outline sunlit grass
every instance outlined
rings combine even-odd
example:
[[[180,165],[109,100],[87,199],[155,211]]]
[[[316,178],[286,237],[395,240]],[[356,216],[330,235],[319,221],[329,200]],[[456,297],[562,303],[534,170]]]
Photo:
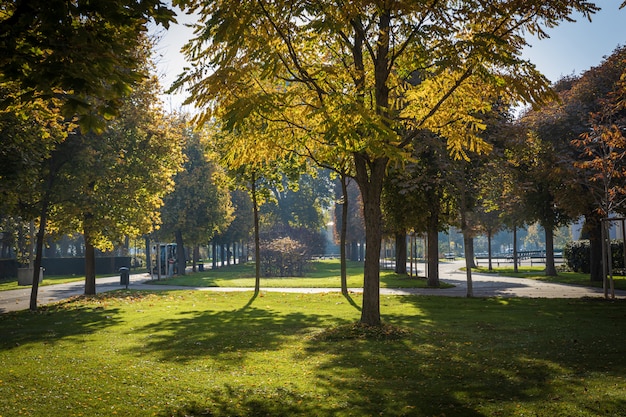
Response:
[[[249,263],[230,266],[161,280],[151,282],[156,284],[201,287],[238,287],[253,288],[255,283],[255,275],[254,264]],[[261,277],[261,287],[270,288],[340,288],[340,263],[337,259],[312,262],[304,277]],[[406,288],[427,287],[426,279],[397,274],[388,270],[382,270],[380,274],[381,287],[392,288]],[[348,262],[347,269],[347,280],[349,288],[363,288],[363,264],[358,262]]]
[[[404,296],[381,296],[382,319],[388,326],[378,330],[354,326],[359,317],[360,295],[264,293],[253,299],[250,293],[219,293],[200,291],[165,291],[154,293],[123,290],[43,308],[39,313],[20,312],[0,315],[0,414],[4,416],[214,416],[450,416],[626,416],[626,365],[621,335],[626,313],[624,301],[586,300],[483,299]]]
[[[474,269],[476,272],[487,273],[495,273],[504,276],[527,278],[547,282],[600,288],[604,287],[602,281],[591,281],[589,274],[580,273],[565,271],[559,271],[557,276],[545,276],[545,267],[541,266],[519,266],[516,273],[513,266],[506,267],[494,267],[491,272],[485,267],[481,267]],[[614,285],[616,289],[626,290],[626,276],[614,276]]]

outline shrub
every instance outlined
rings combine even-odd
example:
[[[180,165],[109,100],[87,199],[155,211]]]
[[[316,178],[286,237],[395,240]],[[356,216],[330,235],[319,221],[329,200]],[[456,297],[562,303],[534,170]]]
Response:
[[[265,276],[283,277],[290,276],[303,276],[305,272],[305,268],[310,257],[306,245],[298,241],[288,237],[283,237],[261,242],[260,250],[261,252],[261,265],[262,271]]]
[[[590,273],[590,249],[589,240],[579,240],[577,241],[569,242],[565,247],[564,252],[564,256],[566,264],[573,271],[577,272]]]
[[[574,241],[567,244],[564,251],[564,256],[566,264],[570,269],[576,272],[590,273],[590,245],[589,240],[580,240],[578,241]],[[611,240],[611,246],[612,266],[614,270],[624,270],[624,263],[623,240]]]

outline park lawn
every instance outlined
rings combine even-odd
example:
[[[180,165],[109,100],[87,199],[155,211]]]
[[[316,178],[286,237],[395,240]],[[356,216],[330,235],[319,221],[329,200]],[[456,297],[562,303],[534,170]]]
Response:
[[[145,292],[122,290],[87,298],[83,297],[41,309],[37,314],[23,312],[0,315],[0,416],[13,416],[216,416],[465,416],[626,416],[626,367],[623,332],[626,310],[625,301],[541,299],[476,299],[412,296],[381,296],[381,309],[386,328],[366,330],[353,324],[359,319],[360,295],[260,293],[255,299],[250,292],[167,291]]]
[[[512,265],[507,267],[494,267],[491,272],[504,276],[527,278],[546,282],[602,288],[604,283],[590,280],[590,275],[588,274],[573,272],[567,272],[559,271],[557,276],[545,276],[545,268],[541,266],[522,266],[518,267],[518,273],[514,272]],[[613,276],[615,289],[626,290],[626,276]],[[474,271],[484,273],[489,273],[488,269],[484,267],[479,267]]]
[[[151,284],[172,285],[198,287],[235,287],[254,288],[255,282],[255,272],[253,263],[248,263],[229,266],[212,270],[164,279],[151,281]],[[337,259],[313,261],[304,277],[261,277],[261,287],[270,288],[340,288],[340,261]],[[425,278],[410,277],[387,270],[381,270],[380,275],[380,285],[384,288],[427,288],[427,282]],[[348,288],[363,288],[363,263],[355,262],[347,262],[347,276]],[[442,288],[449,287],[442,283]]]

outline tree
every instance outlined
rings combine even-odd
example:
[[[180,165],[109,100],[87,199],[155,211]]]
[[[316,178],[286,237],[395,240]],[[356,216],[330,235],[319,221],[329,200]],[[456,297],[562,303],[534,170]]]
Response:
[[[310,254],[323,254],[325,250],[325,237],[323,233],[326,223],[325,211],[331,206],[332,184],[328,171],[310,168],[312,173],[303,173],[296,179],[290,180],[284,177],[280,185],[270,190],[274,198],[263,207],[263,216],[266,220],[267,227],[265,235],[270,238],[283,237],[289,237],[303,244]]]
[[[120,117],[109,123],[105,132],[101,134],[76,132],[65,142],[74,145],[71,151],[72,163],[65,165],[59,175],[63,180],[62,200],[55,201],[51,209],[51,223],[66,231],[80,230],[84,234],[86,250],[86,294],[95,294],[95,266],[94,249],[111,249],[115,243],[120,242],[127,236],[138,236],[150,232],[154,226],[160,224],[159,211],[163,203],[163,198],[173,187],[172,177],[180,169],[182,162],[182,147],[181,132],[183,128],[178,122],[164,115],[157,98],[158,82],[155,76],[138,85],[122,107]]]
[[[230,191],[230,198],[233,209],[232,221],[227,228],[215,236],[213,240],[215,249],[215,245],[219,243],[235,242],[247,240],[254,230],[254,220],[250,215],[254,210],[251,197],[248,193],[241,189],[236,188]],[[216,260],[214,256],[214,268],[216,265]]]
[[[179,123],[182,129],[185,142],[183,170],[174,177],[174,190],[164,198],[164,205],[161,210],[162,226],[159,235],[174,235],[177,245],[177,254],[178,270],[180,274],[185,275],[186,256],[184,249],[183,235],[186,242],[195,245],[205,243],[227,228],[232,219],[232,209],[225,174],[216,162],[219,158],[207,150],[206,138],[199,132],[192,131],[183,118]]]
[[[104,2],[51,0],[10,0],[3,3],[0,19],[0,81],[17,83],[20,101],[44,100],[57,99],[63,115],[68,119],[76,117],[84,131],[105,129],[105,120],[118,113],[121,100],[129,94],[136,82],[147,75],[142,68],[135,65],[137,58],[135,54],[142,42],[140,34],[147,32],[147,23],[152,20],[167,27],[174,19],[174,13],[162,0],[113,0]],[[15,98],[5,96],[1,102],[3,106],[10,105]]]
[[[102,132],[106,121],[116,114],[121,100],[143,76],[140,55],[135,54],[144,40],[140,35],[150,20],[166,25],[173,19],[173,13],[159,1],[148,0],[139,2],[124,0],[96,4],[90,1],[67,2],[56,0],[52,2],[17,0],[3,3],[0,19],[0,82],[12,88],[11,94],[4,95],[0,107],[21,115],[28,114],[30,106],[35,105],[40,109],[53,109],[54,116],[43,121],[44,132],[41,144],[28,149],[26,165],[35,166],[37,175],[23,182],[34,186],[27,195],[36,197],[30,200],[31,211],[18,204],[18,210],[29,220],[38,217],[37,241],[30,309],[37,309],[38,274],[49,211],[57,194],[54,189],[59,183],[59,172],[72,157],[71,149],[77,142],[64,140],[65,135],[75,129],[71,122],[78,121],[84,131]],[[64,131],[59,137],[56,127],[59,117],[64,121]],[[44,140],[51,137],[56,138],[52,141]]]
[[[283,149],[303,148],[303,142],[319,141],[324,146],[334,146],[353,158],[356,178],[363,201],[366,236],[363,307],[360,322],[369,325],[380,325],[379,274],[379,255],[381,244],[381,191],[389,162],[406,158],[404,151],[425,128],[446,139],[449,151],[459,157],[466,157],[465,150],[486,151],[489,147],[476,135],[482,125],[475,115],[488,108],[489,98],[501,95],[525,101],[539,101],[549,92],[547,81],[531,64],[520,57],[526,34],[546,36],[541,26],[554,26],[577,10],[587,17],[596,10],[596,6],[583,0],[570,1],[486,3],[477,1],[432,3],[355,2],[340,7],[330,2],[280,1],[237,2],[222,0],[207,4],[190,0],[178,0],[176,4],[200,14],[197,35],[185,48],[194,66],[180,78],[178,85],[189,84],[190,100],[205,111],[198,120],[220,117],[225,129],[237,130],[240,134],[257,125],[245,122],[249,118],[265,121],[263,136],[248,130],[250,141],[267,140]]]
[[[452,223],[454,216],[452,207],[454,203],[450,187],[450,167],[452,163],[442,141],[435,135],[424,132],[418,144],[415,146],[411,160],[400,167],[391,169],[389,175],[386,179],[383,191],[382,207],[388,224],[395,228],[406,228],[418,233],[425,233],[427,237],[427,277],[429,286],[436,287],[440,286],[439,275],[439,232],[445,230],[445,226]]]
[[[556,191],[554,195],[557,206],[571,217],[585,216],[585,232],[589,236],[591,251],[591,280],[602,280],[601,244],[602,202],[605,186],[596,187],[604,181],[595,181],[600,178],[608,179],[609,172],[603,168],[596,170],[603,164],[596,164],[606,157],[611,158],[610,143],[601,138],[612,138],[611,127],[619,118],[620,111],[617,106],[621,80],[626,66],[625,55],[626,48],[618,48],[597,67],[590,69],[579,77],[567,77],[561,80],[555,85],[561,101],[527,114],[524,119],[536,138],[557,151],[548,154],[551,159],[544,165],[550,169],[540,176],[543,182],[552,176],[552,189]],[[569,177],[570,181],[563,183],[562,177]],[[622,180],[618,180],[614,185],[624,184]],[[619,211],[619,204],[613,207]],[[552,175],[543,175],[550,171]],[[604,175],[598,171],[604,171]]]

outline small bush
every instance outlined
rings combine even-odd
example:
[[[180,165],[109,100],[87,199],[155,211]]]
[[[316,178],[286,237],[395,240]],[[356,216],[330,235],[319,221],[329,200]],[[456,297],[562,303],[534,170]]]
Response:
[[[266,277],[299,277],[304,276],[305,271],[310,257],[306,245],[298,241],[288,237],[285,237],[261,242],[261,266],[263,273]]]
[[[575,272],[590,273],[590,247],[589,240],[577,240],[579,241],[568,242],[564,250],[564,256],[566,264],[569,268]]]
[[[590,244],[589,240],[580,240],[568,243],[564,250],[564,256],[566,264],[569,268],[575,272],[590,273]],[[624,270],[624,263],[623,240],[613,240],[611,243],[612,266],[614,270]]]

